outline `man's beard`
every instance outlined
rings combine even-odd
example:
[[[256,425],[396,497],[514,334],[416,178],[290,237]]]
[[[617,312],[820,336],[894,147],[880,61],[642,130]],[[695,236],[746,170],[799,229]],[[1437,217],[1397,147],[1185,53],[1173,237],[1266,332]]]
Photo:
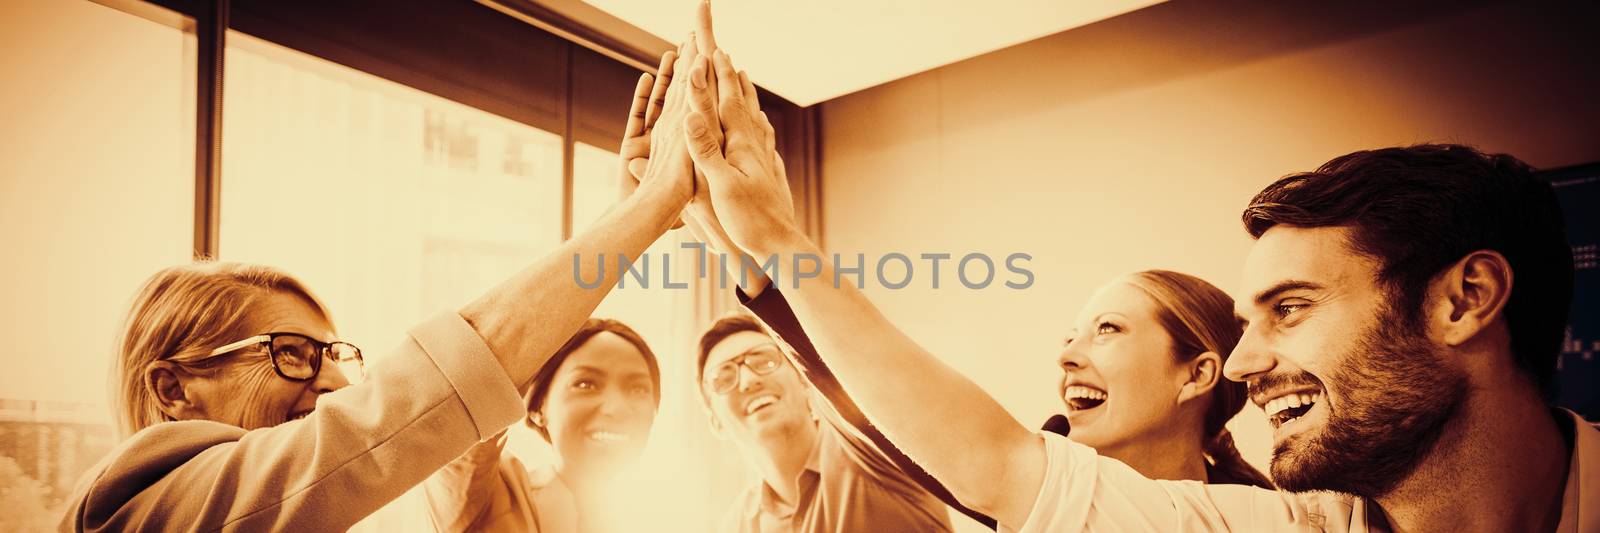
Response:
[[[1270,471],[1280,489],[1296,492],[1318,490],[1342,492],[1368,498],[1384,497],[1406,478],[1433,449],[1445,427],[1463,402],[1467,387],[1464,375],[1443,363],[1440,356],[1421,331],[1421,320],[1409,320],[1387,304],[1379,310],[1376,324],[1364,334],[1352,351],[1342,354],[1331,383],[1340,390],[1338,409],[1329,401],[1327,423],[1316,433],[1289,438],[1275,448]]]

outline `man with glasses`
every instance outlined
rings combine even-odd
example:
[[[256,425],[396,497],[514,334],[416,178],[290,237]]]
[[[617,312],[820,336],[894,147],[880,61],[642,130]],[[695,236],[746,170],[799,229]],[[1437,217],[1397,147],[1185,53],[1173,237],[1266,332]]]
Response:
[[[700,338],[698,354],[700,385],[714,431],[732,441],[762,481],[744,492],[728,515],[720,531],[745,533],[770,532],[952,531],[944,504],[905,473],[893,459],[836,412],[790,362],[780,346],[753,317],[733,314],[716,321]]]

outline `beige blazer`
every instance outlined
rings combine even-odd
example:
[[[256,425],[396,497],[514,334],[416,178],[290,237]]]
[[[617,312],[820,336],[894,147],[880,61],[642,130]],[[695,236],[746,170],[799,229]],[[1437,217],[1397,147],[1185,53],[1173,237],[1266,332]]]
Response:
[[[515,385],[476,332],[456,313],[447,313],[417,326],[396,352],[371,366],[366,381],[320,397],[315,411],[303,419],[253,431],[211,421],[166,422],[146,428],[123,442],[80,481],[59,528],[65,531],[343,531],[397,497],[473,446],[523,418],[524,408]]]

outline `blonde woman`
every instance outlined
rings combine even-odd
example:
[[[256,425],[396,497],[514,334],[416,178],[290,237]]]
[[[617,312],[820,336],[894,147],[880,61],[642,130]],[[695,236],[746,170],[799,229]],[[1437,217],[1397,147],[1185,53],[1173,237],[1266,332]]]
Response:
[[[1164,270],[1150,270],[1129,275],[1100,287],[1080,311],[1058,361],[1064,373],[1059,391],[1067,410],[1073,441],[1095,448],[1100,455],[1117,459],[1149,478],[1272,487],[1265,476],[1241,458],[1225,425],[1248,402],[1245,384],[1224,379],[1221,370],[1241,335],[1231,298],[1210,283],[1190,275]]]
[[[636,257],[671,226],[691,195],[693,177],[678,127],[647,128],[654,116],[675,126],[683,120],[681,98],[669,91],[661,108],[654,106],[649,75],[640,80],[625,141],[624,163],[641,155],[626,150],[650,133],[660,156],[648,159],[639,188],[587,231],[466,306],[420,324],[383,363],[366,368],[366,380],[353,386],[340,367],[361,368],[362,350],[340,341],[329,313],[312,292],[289,275],[267,267],[227,263],[205,263],[168,268],[149,278],[131,307],[116,364],[118,417],[125,440],[86,476],[70,499],[63,530],[92,531],[162,530],[330,531],[347,529],[466,451],[527,416],[518,386],[529,382],[580,326],[616,282],[619,273],[587,258],[620,254]],[[600,289],[583,289],[573,277],[601,280]]]

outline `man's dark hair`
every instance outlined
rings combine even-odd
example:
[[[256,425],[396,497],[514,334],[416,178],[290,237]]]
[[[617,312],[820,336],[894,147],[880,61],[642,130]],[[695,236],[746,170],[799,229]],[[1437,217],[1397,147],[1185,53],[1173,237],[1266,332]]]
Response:
[[[1290,175],[1275,182],[1256,195],[1242,215],[1245,228],[1257,239],[1275,225],[1311,228],[1337,226],[1350,227],[1352,249],[1380,262],[1379,281],[1396,300],[1395,305],[1412,327],[1421,326],[1422,302],[1431,280],[1445,268],[1476,250],[1493,250],[1507,258],[1515,279],[1504,312],[1511,338],[1511,350],[1518,365],[1530,375],[1548,400],[1556,395],[1554,373],[1572,298],[1574,266],[1561,211],[1551,183],[1536,176],[1532,167],[1507,154],[1485,154],[1465,145],[1428,144],[1355,152],[1331,160],[1313,172]]]
[[[718,344],[733,334],[745,331],[749,331],[769,335],[762,325],[754,317],[744,314],[730,314],[715,321],[701,336],[698,347],[697,370],[695,375],[696,383],[700,383],[704,375],[704,368],[711,350]]]

